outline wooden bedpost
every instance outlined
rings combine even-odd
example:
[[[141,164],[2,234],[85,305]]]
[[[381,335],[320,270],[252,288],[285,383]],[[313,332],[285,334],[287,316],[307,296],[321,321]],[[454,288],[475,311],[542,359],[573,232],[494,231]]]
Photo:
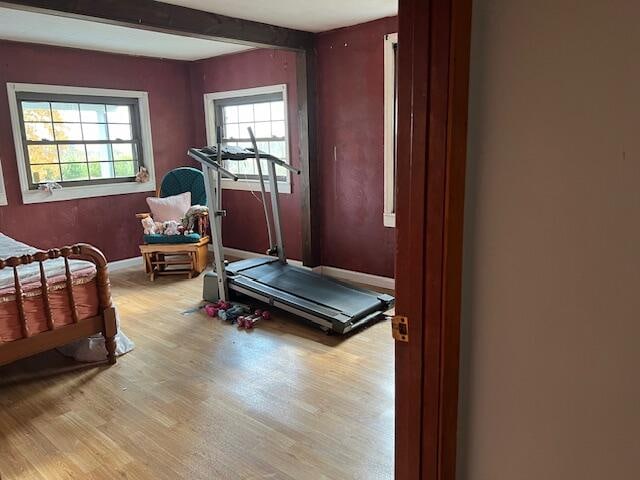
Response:
[[[103,314],[104,320],[104,329],[103,335],[105,339],[105,345],[107,352],[107,357],[108,363],[112,365],[116,363],[116,354],[115,356],[116,346],[115,336],[117,333],[117,328],[115,308],[112,306],[104,310]]]
[[[96,276],[96,281],[99,299],[103,320],[103,328],[102,333],[105,339],[105,345],[107,352],[107,359],[109,364],[116,364],[116,358],[115,354],[116,346],[115,337],[117,333],[117,327],[115,309],[112,304],[111,295],[110,283],[106,258],[98,249],[88,244],[77,244],[72,247],[74,257],[81,258],[90,258],[96,266],[97,271]]]

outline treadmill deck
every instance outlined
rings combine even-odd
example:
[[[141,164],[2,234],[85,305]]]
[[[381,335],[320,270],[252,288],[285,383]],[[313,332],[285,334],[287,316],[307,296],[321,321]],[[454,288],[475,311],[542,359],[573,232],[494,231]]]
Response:
[[[331,322],[334,330],[341,331],[371,316],[377,317],[390,307],[394,300],[391,296],[352,286],[326,277],[305,269],[282,263],[278,259],[268,258],[254,258],[231,263],[226,269],[230,286],[233,290],[234,285],[268,298],[270,303],[278,301],[314,316]]]

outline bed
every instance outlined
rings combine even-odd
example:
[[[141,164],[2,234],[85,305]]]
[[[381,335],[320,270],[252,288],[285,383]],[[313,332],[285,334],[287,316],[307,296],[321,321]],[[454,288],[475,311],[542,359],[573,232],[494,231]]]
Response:
[[[117,362],[115,356],[117,327],[115,310],[112,304],[106,257],[96,248],[87,244],[80,244],[42,251],[0,233],[0,366],[101,332],[105,339],[106,357],[109,364]]]

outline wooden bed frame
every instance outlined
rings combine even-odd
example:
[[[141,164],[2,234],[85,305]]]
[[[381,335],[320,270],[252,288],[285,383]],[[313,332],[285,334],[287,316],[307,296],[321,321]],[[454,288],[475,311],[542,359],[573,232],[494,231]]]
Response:
[[[108,363],[116,364],[115,351],[116,347],[115,338],[117,331],[115,310],[112,304],[109,278],[106,259],[100,250],[88,244],[80,244],[39,252],[23,256],[0,259],[0,269],[13,268],[16,300],[23,338],[7,342],[0,342],[0,366],[48,350],[64,345],[76,340],[100,333],[104,336]],[[40,267],[40,277],[42,292],[47,319],[48,330],[40,333],[29,332],[24,309],[24,294],[20,279],[17,273],[17,266],[38,262]],[[72,285],[72,277],[69,265],[69,259],[79,259],[91,262],[96,266],[96,282],[99,299],[99,315],[79,321]],[[69,325],[54,326],[50,303],[49,288],[43,262],[50,259],[55,259],[63,256],[65,264],[66,290],[71,308],[68,313],[72,321]]]

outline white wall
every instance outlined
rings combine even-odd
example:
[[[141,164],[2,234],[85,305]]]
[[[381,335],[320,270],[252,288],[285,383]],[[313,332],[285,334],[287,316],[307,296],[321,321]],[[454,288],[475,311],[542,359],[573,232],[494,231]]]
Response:
[[[640,0],[475,0],[473,16],[470,121],[466,211],[459,467],[459,478],[477,480],[623,480],[640,478]]]

